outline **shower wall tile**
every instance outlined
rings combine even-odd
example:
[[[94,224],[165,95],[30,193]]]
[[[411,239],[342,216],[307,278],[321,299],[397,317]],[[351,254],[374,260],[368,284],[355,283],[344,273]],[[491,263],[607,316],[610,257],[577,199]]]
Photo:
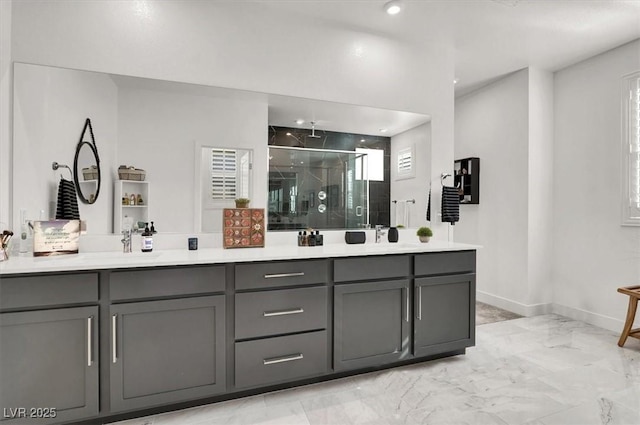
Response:
[[[375,149],[384,149],[384,181],[371,181],[369,189],[369,208],[370,222],[372,226],[378,224],[388,227],[390,223],[390,176],[391,138],[368,135],[334,132],[315,129],[315,135],[321,137],[311,138],[311,130],[296,128],[270,126],[268,145],[306,148],[354,151],[358,148]],[[336,217],[337,220],[343,220],[343,217]],[[359,142],[364,138],[366,142]],[[287,136],[288,132],[292,136]]]

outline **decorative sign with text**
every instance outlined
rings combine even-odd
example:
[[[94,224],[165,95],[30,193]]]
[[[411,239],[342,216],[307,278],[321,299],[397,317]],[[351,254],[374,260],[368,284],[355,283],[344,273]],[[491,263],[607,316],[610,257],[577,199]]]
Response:
[[[79,250],[80,224],[80,220],[52,220],[48,221],[34,221],[34,256],[48,256],[70,254],[77,254]]]

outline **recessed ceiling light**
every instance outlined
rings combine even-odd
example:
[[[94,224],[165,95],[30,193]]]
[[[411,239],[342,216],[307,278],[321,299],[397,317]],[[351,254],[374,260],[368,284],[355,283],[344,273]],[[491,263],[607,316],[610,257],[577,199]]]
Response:
[[[389,130],[386,128],[381,128],[378,130],[382,133],[385,133]]]
[[[384,5],[384,9],[388,15],[395,15],[399,13],[401,10],[401,6],[400,2],[396,0],[393,0],[388,2]]]
[[[302,119],[298,119],[294,122],[296,122],[296,124],[300,125],[304,123],[304,120]]]
[[[456,84],[457,84],[459,80],[456,78],[454,78],[453,83]]]

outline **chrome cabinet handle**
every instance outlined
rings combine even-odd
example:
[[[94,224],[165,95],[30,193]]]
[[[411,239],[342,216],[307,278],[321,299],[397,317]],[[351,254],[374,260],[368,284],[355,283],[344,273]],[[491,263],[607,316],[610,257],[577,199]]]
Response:
[[[419,286],[417,288],[417,293],[416,297],[418,302],[417,315],[417,319],[420,320],[421,320],[422,312],[422,300],[421,296],[422,288],[423,287]]]
[[[113,314],[112,317],[112,362],[115,363],[117,362],[117,345],[116,347],[117,339],[117,314]]]
[[[267,359],[263,359],[263,363],[264,365],[268,365],[286,362],[299,360],[303,359],[303,353],[299,353],[297,354],[281,357],[279,357]]]
[[[409,322],[410,318],[409,317],[409,289],[407,288],[403,288],[404,293],[405,291],[406,302],[406,306],[405,321],[408,322]]]
[[[265,274],[264,277],[265,279],[274,278],[293,277],[299,276],[303,276],[306,274],[303,272],[293,272],[295,273],[291,273],[271,274]]]
[[[299,308],[295,308],[297,309],[285,310],[271,311],[267,312],[263,312],[263,316],[265,317],[269,317],[287,315],[303,313],[305,309]]]
[[[92,326],[93,316],[89,316],[87,319],[87,366],[91,367],[92,363]]]
[[[363,214],[363,207],[361,206],[356,206],[355,211],[355,215],[359,217],[361,217]]]

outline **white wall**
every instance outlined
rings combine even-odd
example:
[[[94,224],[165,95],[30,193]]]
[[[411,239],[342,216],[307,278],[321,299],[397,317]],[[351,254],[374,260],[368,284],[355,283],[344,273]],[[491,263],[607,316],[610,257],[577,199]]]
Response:
[[[630,43],[562,70],[555,74],[555,128],[553,212],[554,222],[553,277],[555,302],[570,309],[593,323],[619,330],[626,311],[627,297],[616,292],[617,287],[636,284],[640,281],[640,228],[621,226],[621,77],[640,69],[640,39]]]
[[[528,289],[527,304],[532,305],[542,305],[550,303],[552,298],[551,272],[553,240],[553,197],[553,144],[554,140],[553,79],[553,73],[535,68],[528,68],[529,79],[528,96],[529,101],[528,172]]]
[[[529,304],[528,293],[529,274],[528,255],[529,125],[528,121],[529,105],[529,74],[527,70],[522,70],[467,95],[456,99],[455,120],[455,158],[480,157],[480,204],[460,205],[460,220],[455,226],[455,241],[481,244],[483,248],[477,251],[477,286],[479,298],[524,314]]]
[[[409,223],[412,228],[429,225],[426,221],[426,209],[431,171],[431,124],[427,123],[391,137],[391,175],[390,192],[391,200],[400,200],[415,199],[416,204],[409,204]],[[414,146],[415,176],[398,180],[397,171],[397,155],[400,150]],[[391,204],[391,212],[392,226],[399,222],[396,216],[396,204]]]
[[[477,156],[481,158],[480,205],[461,205],[461,220],[456,227],[456,239],[482,244],[484,248],[478,251],[478,298],[526,315],[552,311],[617,331],[621,330],[628,299],[615,291],[619,287],[640,282],[640,228],[621,226],[621,109],[621,77],[640,69],[640,41],[635,41],[552,74],[535,68],[521,71],[456,100],[456,157]]]
[[[11,174],[12,170],[11,161],[12,101],[12,74],[11,51],[11,28],[12,2],[8,1],[0,1],[0,230],[8,229],[11,223],[11,202],[12,198],[11,191]]]
[[[266,142],[268,135],[267,103],[248,102],[210,97],[127,88],[121,88],[119,94],[118,122],[119,126],[117,155],[119,163],[144,169],[147,173],[146,180],[151,183],[149,204],[150,220],[154,220],[156,228],[163,232],[192,232],[198,227],[194,221],[194,205],[199,194],[194,177],[196,165],[196,146],[201,145],[207,146],[254,149],[254,156],[252,205],[256,207],[266,207],[267,191],[266,177],[268,164]],[[206,228],[221,231],[222,217],[220,212],[204,219],[209,222],[213,221],[218,226]]]
[[[266,2],[245,2],[161,1],[148,0],[143,2],[96,0],[86,2],[35,1],[13,3],[13,59],[18,61],[217,86],[384,107],[392,109],[430,113],[441,104],[440,95],[453,96],[453,56],[450,48],[426,44],[419,46],[354,28],[341,27],[285,11]],[[446,71],[446,84],[442,70]]]
[[[51,165],[55,161],[73,168],[76,146],[80,139],[86,118],[91,120],[102,170],[102,182],[100,194],[96,203],[89,205],[79,203],[81,219],[87,221],[88,231],[92,233],[108,233],[111,228],[112,214],[113,166],[117,134],[117,87],[107,75],[22,64],[15,64],[14,76],[15,88],[14,96],[13,159],[13,223],[20,223],[19,209],[26,209],[28,219],[39,219],[41,209],[46,213],[44,218],[55,217],[55,203],[60,176],[71,180],[71,174],[65,169],[53,171]],[[64,99],[62,106],[58,99]]]

